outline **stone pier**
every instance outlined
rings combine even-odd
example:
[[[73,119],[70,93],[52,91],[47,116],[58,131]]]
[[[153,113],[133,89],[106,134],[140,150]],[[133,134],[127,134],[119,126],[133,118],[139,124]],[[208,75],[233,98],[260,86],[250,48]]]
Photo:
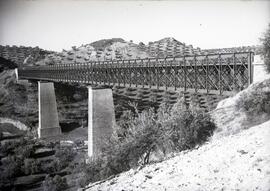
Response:
[[[265,79],[270,75],[268,74],[267,73],[266,68],[264,62],[264,61],[261,55],[256,55],[254,56],[253,69],[253,82],[256,82],[261,81]]]
[[[44,138],[49,137],[56,136],[61,134],[61,129],[59,123],[57,108],[56,98],[54,88],[54,84],[51,82],[38,82],[38,94],[39,114],[39,118],[38,137],[40,138]]]
[[[113,101],[112,90],[110,89],[93,89],[92,87],[88,87],[88,156],[91,157],[96,157],[100,152],[101,154],[101,149],[106,143],[108,141],[112,134],[112,128],[115,122],[115,114]]]

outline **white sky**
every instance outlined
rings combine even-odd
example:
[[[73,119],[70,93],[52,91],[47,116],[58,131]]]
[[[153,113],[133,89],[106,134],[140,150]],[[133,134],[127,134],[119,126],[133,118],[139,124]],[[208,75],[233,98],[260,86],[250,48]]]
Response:
[[[145,43],[167,37],[173,37],[178,40],[187,44],[191,44],[196,47],[207,48],[217,48],[250,45],[255,45],[260,43],[258,38],[261,37],[270,22],[270,1],[158,1],[93,1],[37,0],[21,0],[15,1],[7,0],[6,3],[0,2],[0,45],[13,45],[36,46],[46,49],[60,51],[62,48],[67,49],[74,45],[78,46],[102,39],[116,37],[122,38],[126,40],[132,40],[137,43],[141,41]]]

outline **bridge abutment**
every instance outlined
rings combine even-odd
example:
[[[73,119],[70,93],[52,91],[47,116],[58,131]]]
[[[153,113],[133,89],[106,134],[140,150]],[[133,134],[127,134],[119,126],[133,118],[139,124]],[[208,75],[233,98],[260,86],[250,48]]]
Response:
[[[115,122],[115,114],[113,101],[112,90],[110,89],[93,89],[93,88],[89,86],[88,89],[88,156],[91,157],[95,157],[101,153],[101,149],[106,143],[106,141],[108,141],[112,134],[113,128],[113,126]]]
[[[39,113],[39,118],[38,137],[40,138],[44,138],[49,137],[56,136],[61,134],[61,129],[59,123],[57,108],[56,98],[54,88],[54,84],[51,82],[38,82],[38,93]]]
[[[253,69],[253,82],[257,82],[263,80],[268,76],[270,75],[268,74],[267,73],[266,68],[265,66],[264,61],[261,55],[256,55],[254,56]]]

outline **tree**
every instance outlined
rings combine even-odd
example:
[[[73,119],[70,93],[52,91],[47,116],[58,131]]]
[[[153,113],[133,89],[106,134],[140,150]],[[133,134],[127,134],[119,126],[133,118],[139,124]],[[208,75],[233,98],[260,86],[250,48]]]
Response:
[[[261,39],[263,47],[263,51],[264,63],[266,67],[267,72],[270,73],[270,25],[269,23],[267,31],[265,33],[263,38]]]

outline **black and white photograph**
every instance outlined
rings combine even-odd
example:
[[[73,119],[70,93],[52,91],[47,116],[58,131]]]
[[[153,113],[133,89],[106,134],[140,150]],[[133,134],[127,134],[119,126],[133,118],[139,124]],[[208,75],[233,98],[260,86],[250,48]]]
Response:
[[[100,0],[0,0],[0,191],[258,191],[270,191],[270,1],[248,0]]]

